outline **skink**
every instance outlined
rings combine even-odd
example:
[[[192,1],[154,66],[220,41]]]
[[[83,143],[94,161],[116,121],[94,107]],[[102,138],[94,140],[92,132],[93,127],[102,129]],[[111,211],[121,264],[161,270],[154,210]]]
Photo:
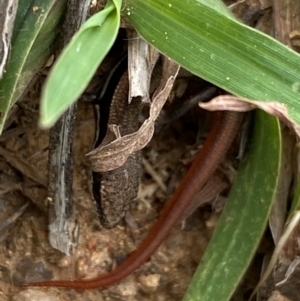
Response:
[[[192,202],[194,195],[204,186],[219,164],[224,158],[226,153],[234,139],[241,123],[242,119],[242,114],[240,113],[223,111],[215,114],[215,121],[207,139],[198,154],[192,165],[169,201],[161,213],[157,221],[144,240],[132,254],[121,264],[112,271],[94,278],[85,280],[75,280],[47,281],[25,284],[25,286],[49,286],[62,287],[80,289],[92,289],[110,286],[118,282],[133,272],[149,259],[169,233],[171,229],[181,218]],[[253,17],[251,14],[249,21],[253,22]]]
[[[25,286],[35,286],[62,287],[78,289],[95,289],[109,286],[118,282],[133,272],[149,259],[169,233],[172,228],[179,220],[191,203],[195,194],[202,188],[223,159],[232,142],[235,137],[240,125],[242,117],[240,113],[224,111],[215,113],[213,126],[202,148],[178,187],[162,211],[157,221],[143,241],[134,252],[130,254],[126,260],[112,271],[94,278],[85,280],[69,280],[47,281],[30,283],[26,283]]]

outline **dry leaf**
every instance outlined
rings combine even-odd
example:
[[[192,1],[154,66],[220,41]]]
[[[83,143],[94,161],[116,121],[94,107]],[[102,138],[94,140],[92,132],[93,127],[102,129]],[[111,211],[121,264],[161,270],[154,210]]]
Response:
[[[162,79],[159,87],[156,91],[150,106],[149,118],[145,121],[137,132],[121,137],[108,144],[95,149],[86,155],[90,157],[93,171],[97,172],[103,172],[115,169],[123,165],[129,156],[133,153],[140,150],[148,144],[152,137],[154,132],[155,122],[170,93],[179,70],[179,65],[170,60],[166,59],[164,62]]]
[[[286,106],[283,104],[275,101],[271,101],[265,102],[252,100],[244,98],[241,98],[230,95],[223,95],[213,98],[210,102],[198,104],[200,107],[211,111],[220,110],[224,110],[244,112],[252,110],[258,108],[263,110],[268,113],[277,117],[294,130],[300,138],[300,126],[294,122],[289,113]]]

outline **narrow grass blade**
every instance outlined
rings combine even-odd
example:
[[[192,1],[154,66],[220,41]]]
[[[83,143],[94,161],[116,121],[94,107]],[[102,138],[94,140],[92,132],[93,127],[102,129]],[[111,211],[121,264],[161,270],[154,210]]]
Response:
[[[300,124],[300,74],[298,66],[300,66],[300,55],[293,51],[274,39],[243,24],[234,19],[229,13],[225,13],[224,5],[220,1],[192,0],[188,1],[176,0],[127,0],[124,13],[141,35],[145,39],[160,51],[180,64],[185,68],[231,93],[238,96],[261,101],[276,101],[285,105],[291,117],[296,123]]]
[[[116,38],[119,29],[120,19],[121,0],[109,0],[105,8],[101,11],[90,18],[82,27],[63,51],[52,69],[43,91],[41,107],[41,117],[40,124],[44,127],[51,127],[62,114],[81,94],[94,74],[99,65],[106,55],[113,44]]]
[[[266,227],[271,207],[275,198],[277,189],[281,159],[281,136],[279,123],[277,119],[259,110],[256,114],[254,133],[253,132],[250,152],[246,161],[241,166],[238,171],[237,177],[232,188],[226,205],[216,229],[184,298],[184,301],[209,301],[213,300],[224,301],[229,300],[241,279],[252,259]]]
[[[47,60],[51,53],[51,47],[55,39],[58,35],[59,29],[58,25],[65,10],[66,0],[59,1],[55,0],[30,0],[28,1],[20,1],[15,22],[10,59],[5,71],[3,78],[0,82],[0,133],[1,133],[9,110],[18,99],[26,88],[31,79]]]

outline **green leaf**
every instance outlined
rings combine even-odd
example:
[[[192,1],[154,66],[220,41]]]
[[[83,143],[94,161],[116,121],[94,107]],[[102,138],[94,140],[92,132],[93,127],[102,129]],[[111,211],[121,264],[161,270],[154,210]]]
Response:
[[[266,227],[272,204],[275,199],[278,183],[282,152],[280,125],[277,119],[261,111],[257,111],[255,121],[255,128],[252,137],[250,152],[246,161],[239,167],[237,176],[218,224],[187,292],[183,301],[208,301],[215,300],[224,301],[229,300],[241,279],[252,259]]]
[[[31,0],[29,1],[20,1],[15,22],[10,60],[6,67],[6,71],[3,78],[0,82],[0,133],[1,133],[9,110],[22,94],[33,77],[46,61],[49,57],[51,53],[51,47],[59,32],[59,25],[62,16],[65,10],[66,1],[40,0]]]
[[[167,56],[173,59],[185,68],[197,75],[237,96],[264,101],[277,101],[285,105],[292,118],[300,125],[300,74],[298,66],[300,66],[300,58],[298,54],[272,38],[237,21],[224,11],[224,6],[220,1],[192,0],[188,1],[176,0],[127,0],[124,13],[144,39]]]
[[[119,29],[120,19],[121,0],[109,0],[105,8],[101,11],[90,18],[75,35],[62,53],[53,67],[43,90],[41,108],[41,117],[40,124],[44,127],[50,127],[63,113],[82,93],[94,74],[99,65],[109,51],[115,40]]]

